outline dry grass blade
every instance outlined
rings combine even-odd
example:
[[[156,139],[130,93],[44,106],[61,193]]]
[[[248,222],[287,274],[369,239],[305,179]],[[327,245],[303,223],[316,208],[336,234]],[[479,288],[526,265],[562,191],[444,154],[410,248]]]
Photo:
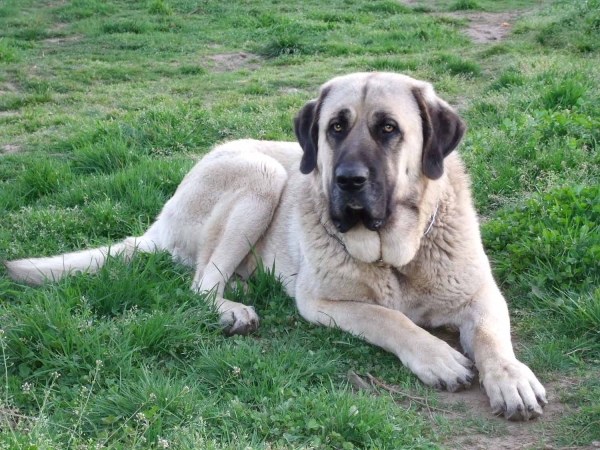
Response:
[[[366,375],[373,385],[385,390],[393,394],[401,395],[410,401],[417,403],[426,408],[430,417],[432,416],[432,411],[436,411],[454,415],[461,416],[457,412],[451,411],[431,406],[428,401],[427,397],[420,397],[411,395],[399,389],[395,386],[389,385],[380,380],[373,376],[369,372]]]
[[[349,370],[347,374],[348,380],[353,387],[358,390],[371,391],[373,390],[372,386],[367,383],[364,379],[357,375],[354,371],[350,370]]]

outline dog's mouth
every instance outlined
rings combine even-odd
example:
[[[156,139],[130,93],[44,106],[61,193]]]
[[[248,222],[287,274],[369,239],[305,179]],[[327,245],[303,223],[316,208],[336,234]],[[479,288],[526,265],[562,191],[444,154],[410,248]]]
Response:
[[[371,211],[363,206],[355,203],[348,203],[342,211],[341,215],[332,216],[332,222],[340,233],[345,233],[361,223],[368,229],[371,231],[378,231],[385,225],[387,218],[374,216]]]
[[[361,223],[369,230],[376,232],[380,230],[384,227],[390,215],[387,207],[388,202],[385,194],[386,190],[382,184],[372,182],[365,188],[358,191],[354,191],[350,192],[340,189],[339,186],[333,185],[330,194],[329,205],[331,221],[340,233],[345,233]]]

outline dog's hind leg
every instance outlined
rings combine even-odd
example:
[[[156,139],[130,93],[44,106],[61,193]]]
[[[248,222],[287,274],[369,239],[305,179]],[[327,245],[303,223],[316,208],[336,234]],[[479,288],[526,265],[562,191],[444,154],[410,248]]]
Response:
[[[227,335],[240,334],[245,335],[255,330],[258,326],[258,316],[252,307],[228,300],[223,297],[226,284],[237,268],[250,252],[252,247],[264,233],[272,216],[272,205],[265,204],[264,200],[255,200],[246,197],[237,202],[232,208],[216,245],[206,264],[199,264],[194,279],[192,289],[198,292],[214,291],[216,307],[221,316],[221,323]]]
[[[208,220],[203,233],[204,244],[199,256],[192,289],[198,292],[214,291],[216,307],[221,316],[221,323],[227,335],[240,334],[244,335],[255,330],[258,326],[258,316],[252,307],[228,300],[223,297],[227,282],[267,230],[270,224],[277,206],[287,178],[287,174],[281,165],[273,159],[265,155],[259,155],[255,171],[243,175],[248,184],[246,189],[238,190],[232,195],[224,195],[222,200],[214,208],[212,214],[214,220]]]

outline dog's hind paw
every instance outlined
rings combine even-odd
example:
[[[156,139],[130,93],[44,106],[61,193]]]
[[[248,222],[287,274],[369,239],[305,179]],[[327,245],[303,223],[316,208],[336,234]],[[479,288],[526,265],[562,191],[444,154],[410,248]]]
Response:
[[[220,323],[226,336],[241,335],[246,335],[257,330],[259,322],[259,318],[253,307],[239,304],[226,311],[221,314]]]

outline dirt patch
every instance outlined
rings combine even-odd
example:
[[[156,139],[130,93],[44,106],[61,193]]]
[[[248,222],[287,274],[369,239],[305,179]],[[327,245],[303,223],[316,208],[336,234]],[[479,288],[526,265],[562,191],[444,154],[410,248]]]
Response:
[[[62,23],[58,22],[60,23],[55,23],[50,29],[50,30],[55,31],[59,31],[69,26],[69,24],[67,23]]]
[[[507,37],[515,20],[516,20],[526,12],[524,11],[511,11],[507,12],[490,13],[488,12],[453,12],[435,13],[435,15],[450,17],[456,19],[464,19],[468,20],[467,27],[463,32],[475,43],[488,43],[501,41]]]
[[[7,145],[0,146],[0,153],[4,155],[9,154],[17,153],[21,150],[21,146],[20,145],[12,144],[5,144]]]
[[[301,92],[300,89],[291,87],[282,87],[278,90],[281,92],[285,94],[297,94]]]
[[[5,92],[9,92],[16,93],[20,92],[20,91],[19,87],[15,84],[10,82],[5,82],[1,84],[0,85],[0,89],[4,91]]]
[[[213,63],[212,71],[217,72],[235,71],[244,68],[253,70],[260,67],[260,61],[262,58],[258,55],[250,53],[224,53],[222,54],[217,54],[209,56],[208,59]]]
[[[55,38],[44,39],[42,42],[48,44],[63,44],[80,40],[83,36],[81,35],[74,35],[74,36]]]
[[[0,118],[6,118],[17,117],[21,115],[20,111],[0,111]],[[2,93],[4,92],[0,90],[0,95],[4,94]]]
[[[461,418],[471,422],[468,417],[472,417],[472,423],[478,423],[478,426],[465,426],[465,434],[454,437],[444,444],[446,448],[455,449],[471,449],[482,450],[486,449],[503,450],[536,449],[554,448],[552,443],[554,439],[552,423],[556,422],[565,412],[566,407],[558,401],[559,383],[545,384],[550,402],[545,406],[543,416],[528,422],[511,422],[492,414],[487,396],[479,388],[478,380],[474,379],[471,389],[458,393],[439,392],[438,397],[442,404],[441,408],[447,408],[452,411],[459,411]],[[452,421],[457,420],[456,416],[448,414],[447,418]],[[480,423],[483,418],[486,423]],[[481,430],[483,426],[486,431]]]
[[[48,8],[56,8],[64,6],[68,3],[66,0],[62,0],[64,1],[52,1],[42,2],[41,5]]]
[[[446,417],[452,423],[456,423],[451,427],[456,430],[459,424],[465,432],[451,437],[443,446],[450,449],[497,450],[546,449],[554,448],[552,444],[554,440],[552,424],[558,420],[568,408],[558,401],[560,392],[573,384],[572,380],[565,378],[549,383],[544,383],[549,401],[545,408],[542,416],[528,422],[513,422],[505,420],[502,416],[493,416],[487,395],[479,387],[479,380],[477,375],[472,383],[471,389],[456,393],[451,393],[444,391],[436,393],[440,403],[438,411],[433,411]],[[457,350],[461,350],[458,330],[452,327],[446,327],[430,330],[432,334],[441,339]],[[513,339],[513,344],[516,350],[521,344],[517,339]]]
[[[430,14],[436,16],[447,17],[460,20],[467,20],[467,28],[462,31],[475,43],[489,43],[501,41],[507,37],[515,21],[528,11],[510,11],[493,13],[489,12],[473,11],[457,11],[455,12],[435,12]],[[402,4],[406,6],[428,6],[415,0],[397,0]]]

